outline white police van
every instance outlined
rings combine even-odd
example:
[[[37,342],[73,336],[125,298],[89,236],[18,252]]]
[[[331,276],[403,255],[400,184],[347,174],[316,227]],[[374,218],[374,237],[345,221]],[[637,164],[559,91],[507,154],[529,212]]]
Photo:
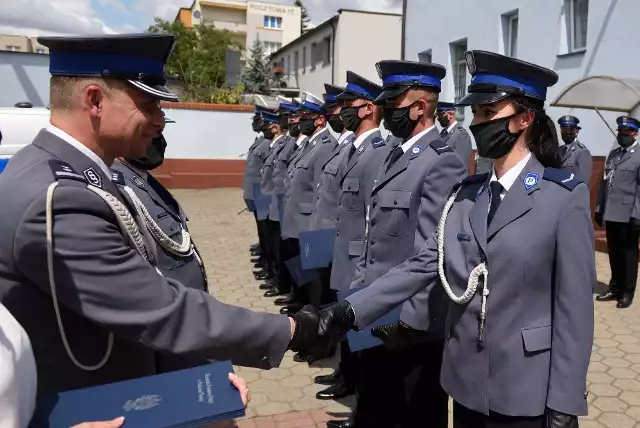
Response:
[[[32,142],[41,129],[46,127],[49,122],[50,113],[47,108],[39,107],[33,107],[28,103],[19,103],[14,107],[0,107],[0,172],[2,172],[11,156],[23,147]]]

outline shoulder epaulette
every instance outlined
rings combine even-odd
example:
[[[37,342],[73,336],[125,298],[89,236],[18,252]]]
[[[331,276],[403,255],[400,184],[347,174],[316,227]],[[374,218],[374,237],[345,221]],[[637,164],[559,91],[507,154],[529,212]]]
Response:
[[[584,144],[579,141],[578,140],[577,144],[580,148],[584,149],[587,147]]]
[[[124,175],[122,172],[115,170],[111,170],[112,175],[111,179],[113,183],[121,185],[125,185],[126,183],[125,182]]]
[[[543,179],[554,182],[563,187],[571,191],[579,184],[583,182],[576,174],[567,171],[562,169],[552,168],[545,168],[543,175]]]
[[[377,136],[372,139],[372,145],[374,149],[381,147],[385,147],[386,145],[385,140],[380,137],[381,136]]]
[[[87,179],[82,175],[77,172],[67,163],[58,159],[54,159],[49,161],[49,165],[56,180],[65,179],[71,179],[87,183]]]
[[[463,186],[479,182],[484,182],[488,179],[489,175],[488,173],[481,173],[483,174],[479,174],[469,175],[461,180],[453,187],[453,191],[454,191]]]
[[[448,144],[443,141],[439,139],[436,140],[431,142],[430,147],[432,147],[436,152],[438,155],[448,152],[453,152],[454,150]]]

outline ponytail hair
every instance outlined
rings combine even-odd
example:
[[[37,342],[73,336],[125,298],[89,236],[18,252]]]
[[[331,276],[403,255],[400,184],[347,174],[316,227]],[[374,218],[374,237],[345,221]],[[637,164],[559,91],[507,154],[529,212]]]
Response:
[[[555,125],[551,118],[547,115],[544,109],[543,102],[536,101],[526,98],[517,98],[513,102],[517,114],[529,110],[534,111],[535,114],[533,122],[528,129],[527,144],[530,151],[544,167],[557,168],[561,168],[562,164],[559,149],[558,138]]]

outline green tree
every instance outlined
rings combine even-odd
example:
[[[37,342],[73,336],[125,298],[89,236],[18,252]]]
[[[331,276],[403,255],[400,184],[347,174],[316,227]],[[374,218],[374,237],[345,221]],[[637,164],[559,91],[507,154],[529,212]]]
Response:
[[[180,21],[170,22],[155,18],[155,23],[149,27],[148,31],[152,33],[169,33],[176,36],[176,45],[165,69],[167,75],[182,82],[187,86],[183,98],[188,101],[213,102],[220,89],[226,87],[226,52],[230,49],[241,49],[242,47],[232,40],[230,32],[226,30],[220,30],[208,25],[198,25],[191,27],[187,27]]]
[[[301,0],[295,0],[294,5],[300,7],[301,9],[301,32],[302,34],[306,33],[309,29],[310,21],[308,10],[304,5]]]
[[[250,60],[241,77],[241,81],[245,88],[246,92],[250,93],[269,94],[274,79],[273,72],[268,63],[268,59],[265,54],[262,43],[257,38],[250,51]]]

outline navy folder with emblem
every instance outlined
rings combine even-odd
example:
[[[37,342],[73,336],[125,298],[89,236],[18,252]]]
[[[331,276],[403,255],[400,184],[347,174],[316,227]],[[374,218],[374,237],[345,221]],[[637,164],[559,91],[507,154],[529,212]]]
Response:
[[[301,256],[297,256],[284,262],[291,276],[295,282],[299,286],[303,286],[319,278],[319,273],[315,270],[306,270],[302,268],[301,260]]]
[[[259,220],[266,220],[269,215],[271,199],[271,195],[267,195],[262,193],[260,187],[260,183],[256,183],[253,187],[254,200],[254,204],[258,221]]]
[[[111,420],[121,416],[125,418],[124,427],[129,428],[176,428],[205,426],[220,421],[242,417],[245,413],[240,394],[228,379],[228,373],[234,372],[230,362],[217,362],[195,368],[88,388],[64,392],[39,398],[36,411],[30,427],[35,428],[67,428],[83,422],[104,421]]]
[[[333,257],[334,246],[336,238],[336,229],[322,229],[320,230],[307,231],[299,233],[299,242],[302,268],[306,270],[310,269],[328,267],[332,261]]]
[[[400,305],[378,319],[370,325],[358,331],[349,331],[347,334],[347,339],[351,353],[383,345],[383,341],[379,339],[371,334],[372,327],[380,326],[393,323],[399,320],[402,306]],[[360,287],[339,292],[338,295],[339,299],[342,300],[362,289]]]

